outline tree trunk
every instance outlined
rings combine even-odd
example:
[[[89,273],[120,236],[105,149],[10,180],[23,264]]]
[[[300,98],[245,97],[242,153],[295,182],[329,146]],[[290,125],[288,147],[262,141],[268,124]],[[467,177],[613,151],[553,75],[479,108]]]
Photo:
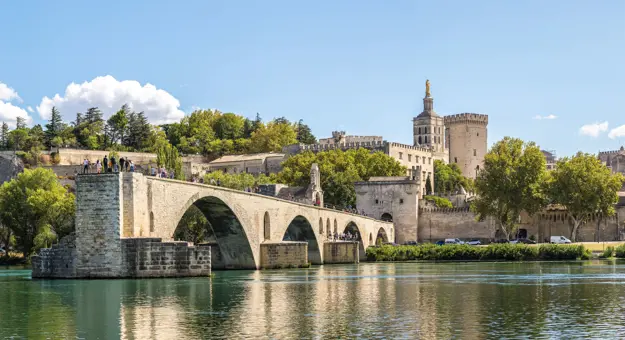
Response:
[[[578,229],[581,224],[581,220],[576,220],[578,219],[573,218],[573,222],[574,222],[572,230],[571,228],[571,233],[570,238],[571,242],[576,242],[577,232],[578,234]]]

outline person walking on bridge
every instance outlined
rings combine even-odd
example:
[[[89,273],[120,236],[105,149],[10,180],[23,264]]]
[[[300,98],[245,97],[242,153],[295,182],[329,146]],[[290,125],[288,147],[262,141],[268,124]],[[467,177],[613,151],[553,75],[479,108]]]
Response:
[[[108,159],[106,155],[105,155],[103,159],[103,163],[102,164],[104,169],[104,173],[108,172]]]

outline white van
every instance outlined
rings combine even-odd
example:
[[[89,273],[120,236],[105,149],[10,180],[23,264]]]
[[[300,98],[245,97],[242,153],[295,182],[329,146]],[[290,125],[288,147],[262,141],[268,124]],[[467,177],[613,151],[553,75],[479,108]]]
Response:
[[[569,239],[563,236],[551,236],[550,239],[550,243],[553,244],[568,244],[572,243]]]
[[[453,239],[445,239],[445,244],[464,244],[466,243],[462,241],[457,238]]]

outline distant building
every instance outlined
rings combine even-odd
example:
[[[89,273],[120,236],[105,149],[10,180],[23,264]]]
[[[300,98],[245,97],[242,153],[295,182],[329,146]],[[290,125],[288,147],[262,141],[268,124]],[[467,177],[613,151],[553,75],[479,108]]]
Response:
[[[315,152],[337,149],[342,150],[364,148],[374,151],[380,151],[394,158],[408,169],[407,176],[412,180],[417,180],[420,184],[420,196],[425,195],[425,186],[428,176],[434,184],[434,160],[440,160],[445,162],[458,164],[464,176],[471,178],[475,178],[483,164],[484,157],[487,151],[487,134],[488,116],[483,114],[467,113],[445,116],[440,116],[435,112],[432,98],[430,92],[430,83],[426,80],[426,92],[423,101],[423,110],[417,117],[413,118],[413,145],[385,141],[381,136],[352,136],[346,135],[345,131],[332,131],[332,137],[319,139],[319,143],[310,145],[296,144],[283,148],[283,152],[287,154],[295,154],[309,150]]]
[[[557,162],[557,157],[555,153],[556,152],[552,150],[546,151],[548,150],[541,150],[546,160],[546,169],[548,170],[554,170]]]
[[[257,154],[227,155],[219,158],[208,163],[208,171],[220,171],[233,174],[240,173],[249,173],[253,175],[277,173],[281,170],[281,162],[284,160],[285,154],[279,153],[261,153]]]

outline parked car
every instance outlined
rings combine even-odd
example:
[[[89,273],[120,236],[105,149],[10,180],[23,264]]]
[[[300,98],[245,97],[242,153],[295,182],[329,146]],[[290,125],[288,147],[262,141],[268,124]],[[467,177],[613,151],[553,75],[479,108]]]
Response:
[[[479,245],[482,243],[478,240],[470,240],[472,241],[468,241],[467,244],[470,245]]]
[[[445,244],[456,244],[461,245],[466,243],[457,238],[453,238],[455,239],[445,239]]]
[[[502,244],[509,243],[509,240],[505,239],[500,239],[496,240],[492,243],[498,243]]]
[[[563,236],[551,236],[550,239],[550,243],[555,244],[568,244],[572,243],[569,239]]]
[[[536,242],[529,239],[521,238],[517,239],[515,239],[510,241],[511,244],[536,244]]]
[[[417,245],[419,244],[415,241],[409,241],[404,244],[405,245]]]
[[[445,241],[440,240],[442,241],[438,241],[434,244],[441,246],[445,244]]]

